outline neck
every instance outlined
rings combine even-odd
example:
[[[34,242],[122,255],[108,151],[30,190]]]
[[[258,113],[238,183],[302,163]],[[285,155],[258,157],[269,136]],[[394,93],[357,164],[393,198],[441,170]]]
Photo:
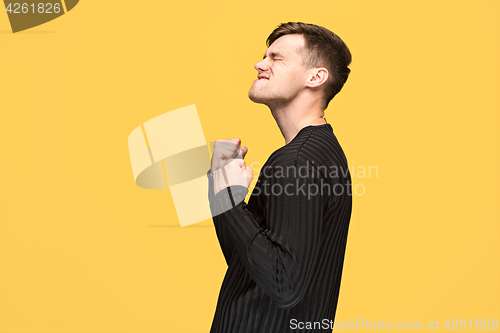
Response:
[[[319,125],[326,124],[326,120],[323,118],[324,112],[322,108],[317,105],[303,105],[298,104],[294,105],[290,105],[279,107],[275,107],[271,108],[271,112],[287,144],[295,137],[302,128],[312,125]]]

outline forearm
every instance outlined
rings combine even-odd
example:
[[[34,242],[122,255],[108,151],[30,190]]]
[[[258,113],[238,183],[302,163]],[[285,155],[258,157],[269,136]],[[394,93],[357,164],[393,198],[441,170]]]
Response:
[[[269,295],[278,306],[283,308],[293,306],[300,298],[301,294],[296,257],[286,244],[278,242],[269,231],[261,228],[248,210],[244,199],[247,193],[247,189],[241,186],[231,186],[218,193],[212,200],[211,206],[216,212],[225,211],[213,220],[218,234],[228,236],[248,272],[256,283]],[[232,207],[231,196],[233,201],[239,203]]]
[[[273,300],[281,308],[291,307],[300,301],[310,280],[310,276],[317,254],[320,235],[323,207],[321,195],[310,197],[306,193],[297,195],[266,195],[267,207],[265,214],[265,222],[268,229],[261,228],[248,209],[244,200],[248,192],[247,188],[243,186],[229,186],[211,197],[210,206],[214,216],[218,216],[213,220],[218,236],[224,238],[224,243],[237,253],[243,264],[253,279]],[[297,186],[306,187],[310,184],[318,185],[318,179],[299,179]],[[293,179],[276,179],[284,189]],[[225,253],[226,259],[230,253]]]

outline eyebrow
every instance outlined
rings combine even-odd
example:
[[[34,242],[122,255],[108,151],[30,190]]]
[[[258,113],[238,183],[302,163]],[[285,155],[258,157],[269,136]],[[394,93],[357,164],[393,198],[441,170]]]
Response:
[[[272,52],[268,54],[270,55],[269,56],[272,58],[279,57],[283,57],[283,55],[281,53],[277,52]],[[265,59],[266,55],[264,53],[263,59]]]

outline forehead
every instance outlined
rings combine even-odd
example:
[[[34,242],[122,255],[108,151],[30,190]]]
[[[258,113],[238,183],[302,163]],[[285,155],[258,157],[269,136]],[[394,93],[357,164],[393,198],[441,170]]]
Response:
[[[303,36],[298,34],[291,34],[285,35],[280,37],[273,42],[269,47],[266,52],[266,54],[274,53],[289,56],[299,56],[300,51],[305,45],[305,41]]]

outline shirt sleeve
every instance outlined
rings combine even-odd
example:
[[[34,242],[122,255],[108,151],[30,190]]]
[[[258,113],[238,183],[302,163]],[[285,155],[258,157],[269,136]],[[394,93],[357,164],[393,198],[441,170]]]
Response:
[[[293,307],[301,300],[311,281],[313,268],[318,254],[322,228],[324,195],[321,186],[323,182],[312,171],[304,175],[284,174],[280,177],[274,176],[268,177],[259,189],[266,197],[265,222],[268,229],[262,229],[253,217],[244,200],[248,190],[242,186],[230,186],[211,197],[211,208],[222,212],[214,221],[217,232],[228,238],[253,280],[271,297],[278,307],[283,308]],[[227,206],[234,202],[234,206],[227,210]],[[214,189],[209,186],[209,191]]]
[[[227,232],[221,228],[217,228],[217,227],[222,216],[221,215],[223,209],[228,210],[232,208],[232,204],[228,195],[228,193],[226,190],[226,195],[218,197],[219,200],[225,200],[219,203],[219,209],[215,208],[214,193],[214,182],[211,170],[208,170],[207,175],[209,183],[208,189],[209,187],[208,195],[212,217],[216,232],[217,237],[223,254],[227,265],[229,266],[231,258],[234,253],[234,247],[231,240],[228,236]]]

